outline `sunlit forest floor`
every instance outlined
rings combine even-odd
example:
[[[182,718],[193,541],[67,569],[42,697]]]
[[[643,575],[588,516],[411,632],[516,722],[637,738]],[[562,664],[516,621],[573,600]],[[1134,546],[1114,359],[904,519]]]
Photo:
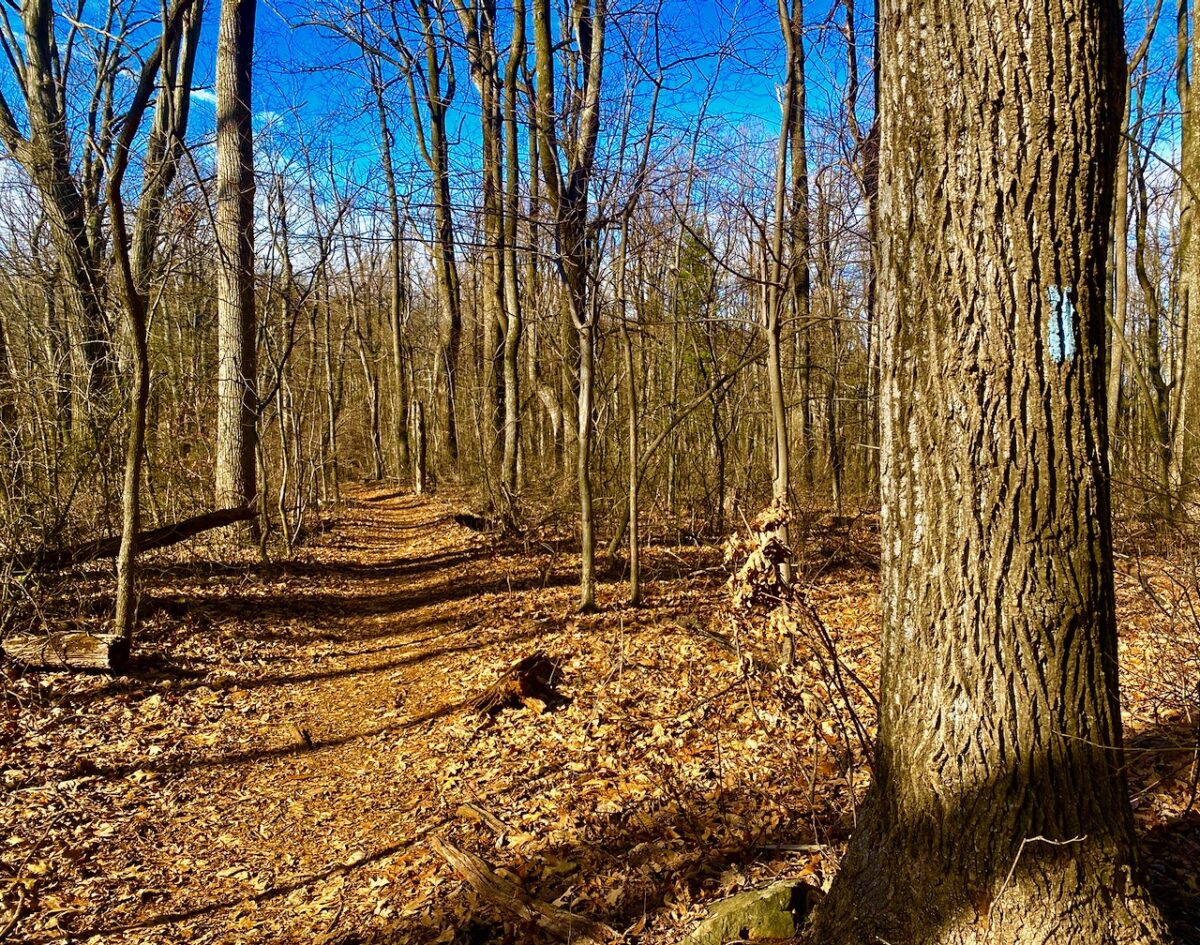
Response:
[[[823,647],[801,634],[793,670],[747,663],[758,642],[729,623],[727,569],[718,548],[662,543],[648,548],[646,606],[626,606],[619,572],[601,584],[599,615],[574,615],[576,568],[565,527],[503,539],[456,524],[454,496],[419,499],[384,488],[359,487],[309,546],[285,562],[217,561],[200,550],[152,559],[134,667],[119,677],[4,671],[0,745],[0,930],[9,941],[522,943],[544,941],[543,933],[479,899],[430,844],[435,836],[478,855],[538,898],[615,927],[632,943],[675,943],[716,898],[780,875],[829,880],[869,778],[860,735],[874,732],[871,702],[848,677],[876,686],[877,556],[869,517],[832,530],[815,521],[804,547],[809,594],[835,643],[840,673]],[[1194,586],[1166,559],[1143,555],[1118,559],[1124,691],[1135,810],[1154,887],[1184,940],[1200,941],[1200,803],[1196,796],[1200,619],[1188,619]],[[481,716],[468,702],[516,661],[541,649],[562,661],[561,704],[537,701]],[[63,606],[104,608],[102,573],[57,588]]]

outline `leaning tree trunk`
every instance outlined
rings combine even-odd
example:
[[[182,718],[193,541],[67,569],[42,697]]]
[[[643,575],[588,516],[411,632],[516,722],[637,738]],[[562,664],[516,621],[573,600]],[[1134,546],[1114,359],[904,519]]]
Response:
[[[1161,920],[1136,876],[1134,834],[1122,764],[1104,398],[1105,276],[1121,97],[1121,7],[1113,0],[1050,0],[1045,4],[930,0],[887,0],[881,5],[880,306],[882,353],[882,693],[874,786],[815,930],[821,945],[848,943],[1136,943],[1165,941]]]
[[[216,448],[216,494],[218,507],[251,505],[256,494],[257,374],[254,293],[254,208],[253,133],[251,115],[251,73],[257,0],[222,0],[217,57],[217,173],[216,232],[220,248],[218,271],[218,382]]]

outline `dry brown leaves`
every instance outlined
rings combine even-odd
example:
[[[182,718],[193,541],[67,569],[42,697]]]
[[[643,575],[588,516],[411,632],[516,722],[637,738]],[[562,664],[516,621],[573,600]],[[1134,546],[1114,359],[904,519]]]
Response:
[[[829,880],[867,780],[854,715],[869,734],[873,722],[869,698],[830,674],[831,660],[874,687],[878,588],[867,553],[822,558],[809,549],[807,596],[825,635],[799,624],[794,664],[787,672],[748,672],[730,649],[730,572],[712,549],[653,546],[647,554],[648,605],[628,608],[617,580],[601,585],[599,615],[573,615],[575,566],[562,536],[538,535],[510,547],[453,523],[454,504],[361,490],[316,548],[280,566],[163,558],[147,589],[148,622],[135,671],[121,678],[10,674],[0,726],[0,931],[19,905],[12,942],[537,942],[541,934],[477,899],[429,845],[433,834],[478,855],[542,900],[618,928],[629,942],[670,943],[716,898],[780,873]],[[1120,584],[1130,719],[1172,725],[1182,707],[1160,682],[1177,632],[1136,582]],[[565,705],[548,710],[537,701],[482,718],[464,704],[514,662],[540,649],[563,662]],[[1133,762],[1139,824],[1171,850],[1189,786],[1186,766],[1154,785]],[[870,546],[870,521],[853,526],[839,548]],[[741,607],[745,627],[771,616]]]

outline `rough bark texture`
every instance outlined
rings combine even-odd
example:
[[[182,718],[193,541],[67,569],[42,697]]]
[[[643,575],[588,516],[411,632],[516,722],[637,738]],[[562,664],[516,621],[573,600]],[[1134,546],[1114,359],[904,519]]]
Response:
[[[250,505],[256,494],[255,454],[257,409],[256,325],[254,301],[254,212],[253,133],[251,117],[251,71],[256,8],[256,0],[222,0],[216,76],[217,109],[217,174],[216,231],[221,250],[218,277],[218,382],[216,495],[219,506]]]
[[[9,658],[28,667],[55,669],[81,669],[107,671],[119,670],[127,664],[130,651],[130,637],[118,634],[92,634],[81,632],[56,632],[47,634],[12,634],[3,641],[3,652]]]
[[[967,5],[941,0],[887,0],[882,4],[879,301],[882,348],[882,457],[883,677],[875,785],[818,923],[817,941],[837,943],[1114,943],[1162,941],[1162,923],[1136,878],[1133,830],[1121,764],[1104,393],[1104,280],[1122,87],[1121,10],[1113,0],[1053,0],[1045,5],[996,0]]]

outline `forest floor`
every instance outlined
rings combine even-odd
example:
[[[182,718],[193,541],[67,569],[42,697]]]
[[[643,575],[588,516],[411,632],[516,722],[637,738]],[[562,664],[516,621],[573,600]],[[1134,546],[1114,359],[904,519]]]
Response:
[[[728,575],[719,548],[662,544],[647,549],[647,604],[630,608],[618,577],[602,582],[597,615],[574,614],[577,557],[548,532],[503,541],[456,524],[454,496],[420,499],[383,488],[357,487],[320,537],[285,562],[217,562],[201,553],[158,555],[148,569],[138,656],[129,672],[115,676],[5,671],[0,678],[0,938],[12,942],[522,943],[543,941],[539,932],[479,899],[432,847],[435,836],[476,854],[541,899],[609,924],[635,944],[675,943],[712,900],[776,876],[801,876],[820,886],[831,878],[868,778],[860,737],[873,733],[872,705],[848,676],[876,685],[877,585],[870,519],[851,523],[840,536],[818,524],[806,571],[808,593],[838,654],[837,674],[821,646],[800,645],[791,673],[751,672],[730,648]],[[1200,621],[1187,619],[1197,588],[1164,560],[1147,555],[1118,560],[1124,691],[1135,812],[1155,890],[1185,941],[1200,942],[1200,805],[1195,798]],[[514,662],[540,649],[563,661],[562,705],[528,704],[482,716],[466,703]],[[63,589],[81,601],[100,574]]]

